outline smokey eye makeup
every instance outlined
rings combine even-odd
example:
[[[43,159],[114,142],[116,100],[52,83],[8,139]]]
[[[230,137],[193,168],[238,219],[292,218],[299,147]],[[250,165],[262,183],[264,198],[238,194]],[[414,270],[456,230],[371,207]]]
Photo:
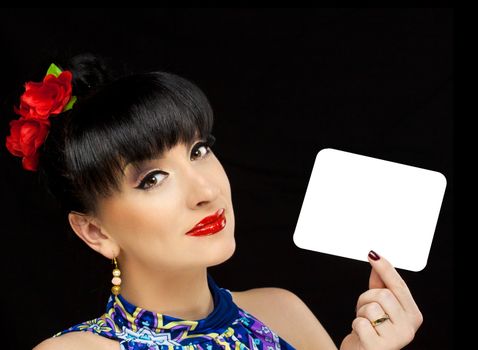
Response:
[[[196,143],[192,149],[191,154],[191,161],[199,158],[206,158],[211,152],[211,148],[215,142],[216,138],[211,134],[204,140],[200,141]],[[136,189],[147,190],[156,186],[160,185],[162,181],[158,179],[159,175],[166,177],[169,175],[168,173],[158,169],[156,169],[143,176],[138,186],[135,187]],[[205,151],[201,152],[202,148]]]

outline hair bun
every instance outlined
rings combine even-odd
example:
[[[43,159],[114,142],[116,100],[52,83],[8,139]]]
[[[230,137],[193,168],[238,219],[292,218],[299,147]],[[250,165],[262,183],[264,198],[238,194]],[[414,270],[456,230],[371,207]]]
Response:
[[[109,82],[112,78],[112,74],[108,69],[107,65],[104,58],[88,53],[77,55],[71,58],[66,67],[66,69],[71,71],[73,75],[72,85],[74,94],[80,98],[87,95],[97,88]]]

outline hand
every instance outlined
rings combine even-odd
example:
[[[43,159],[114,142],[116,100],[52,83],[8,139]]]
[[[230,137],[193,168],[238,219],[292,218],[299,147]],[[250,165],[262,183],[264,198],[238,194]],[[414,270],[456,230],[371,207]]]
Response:
[[[369,290],[360,295],[356,309],[356,317],[352,323],[352,332],[344,338],[339,350],[393,350],[400,349],[412,341],[417,330],[423,322],[423,318],[406,284],[393,266],[383,256],[374,261],[372,251],[369,255],[369,261],[372,267],[369,282]],[[390,318],[376,324],[372,326],[372,321],[379,320],[384,315]]]

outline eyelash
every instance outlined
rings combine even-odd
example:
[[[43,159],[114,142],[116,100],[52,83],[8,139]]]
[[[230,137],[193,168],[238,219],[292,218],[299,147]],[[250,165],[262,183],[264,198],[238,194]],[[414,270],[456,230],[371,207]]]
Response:
[[[198,142],[193,148],[193,154],[199,149],[204,146],[206,147],[206,152],[203,158],[207,157],[211,152],[211,148],[215,141],[215,137],[211,135],[209,135],[206,141]],[[154,187],[156,187],[156,185],[152,185],[151,187],[147,187],[147,188],[144,187],[149,180],[153,178],[158,174],[168,175],[167,174],[167,173],[163,171],[159,170],[154,170],[146,175],[141,181],[139,185],[136,187],[137,189],[148,190]]]

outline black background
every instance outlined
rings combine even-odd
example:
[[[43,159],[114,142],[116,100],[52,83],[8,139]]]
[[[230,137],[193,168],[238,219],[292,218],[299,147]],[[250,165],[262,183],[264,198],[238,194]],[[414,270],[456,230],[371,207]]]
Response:
[[[337,345],[350,330],[357,297],[367,289],[370,266],[365,263],[303,250],[294,245],[292,237],[316,154],[322,148],[330,147],[442,172],[448,183],[427,267],[419,273],[400,270],[424,315],[424,323],[407,349],[451,349],[453,313],[453,37],[453,11],[449,9],[285,9],[278,10],[226,9],[215,10],[175,9],[112,10],[108,9],[3,9],[0,13],[0,41],[2,66],[0,130],[3,141],[9,132],[8,122],[17,117],[11,112],[26,81],[40,81],[50,63],[87,51],[111,57],[118,65],[131,71],[162,70],[174,72],[195,82],[208,95],[215,112],[214,134],[217,140],[213,149],[228,174],[231,185],[236,221],[236,252],[230,260],[209,270],[220,286],[235,290],[272,286],[291,290],[302,298],[329,332]],[[3,348],[27,349],[54,333],[103,313],[110,286],[111,263],[75,237],[53,202],[38,185],[36,174],[21,169],[20,158],[12,157],[4,146],[0,152],[0,167],[2,242],[2,313]]]

